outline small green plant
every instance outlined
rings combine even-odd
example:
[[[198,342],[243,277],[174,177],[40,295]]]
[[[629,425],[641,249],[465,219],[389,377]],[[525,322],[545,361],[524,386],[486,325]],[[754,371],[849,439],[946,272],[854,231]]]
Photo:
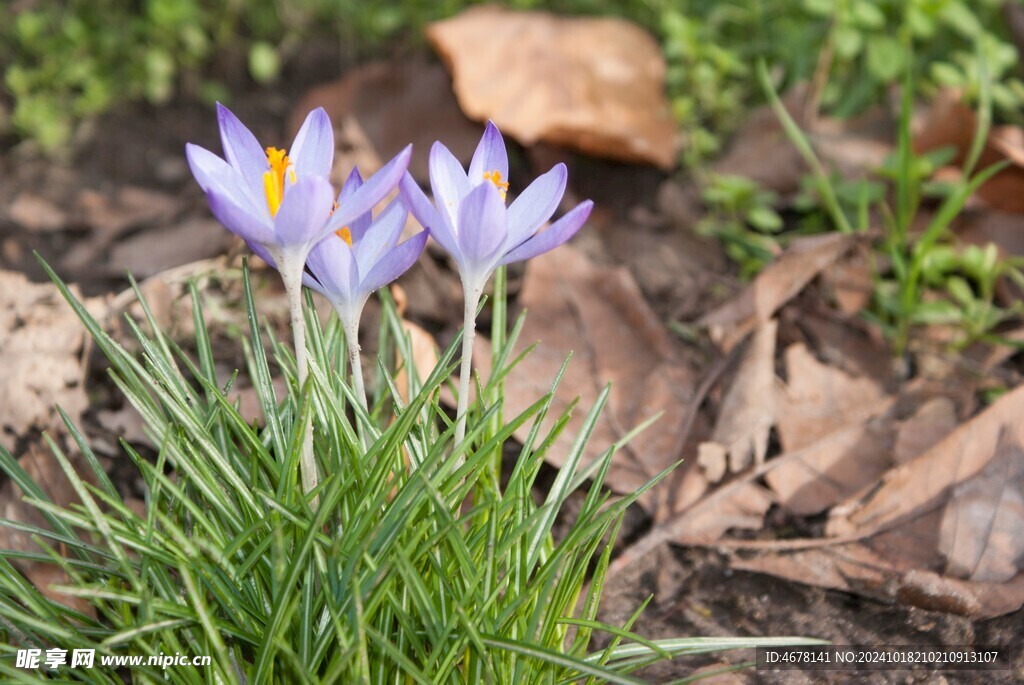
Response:
[[[914,326],[940,324],[954,325],[960,333],[953,342],[958,348],[979,339],[992,339],[994,327],[1023,310],[1018,306],[1003,308],[995,303],[995,283],[1002,275],[1021,282],[1018,260],[999,259],[995,245],[957,247],[950,226],[972,193],[1006,165],[1000,164],[975,172],[974,166],[988,132],[989,117],[983,111],[971,150],[965,163],[963,180],[944,186],[927,183],[938,164],[949,158],[948,150],[920,156],[911,149],[910,120],[913,98],[912,73],[905,72],[896,151],[878,173],[890,181],[895,204],[876,203],[884,219],[884,235],[876,262],[883,266],[876,271],[872,308],[863,315],[878,325],[891,341],[897,357],[906,353]],[[838,230],[848,233],[855,225],[861,230],[867,230],[870,193],[860,193],[855,215],[841,202],[838,188],[826,174],[804,136],[781,103],[770,82],[767,70],[762,63],[758,71],[767,95],[786,132],[811,167],[813,183],[826,212]],[[924,195],[935,195],[941,198],[937,211],[922,233],[912,233],[911,227]],[[986,89],[982,90],[983,108],[989,103]]]
[[[742,277],[750,277],[758,272],[782,251],[776,235],[783,229],[783,221],[774,208],[776,198],[775,194],[762,188],[756,181],[734,175],[710,174],[702,190],[702,198],[707,212],[696,227],[701,234],[713,236],[721,240],[729,257],[739,265]]]

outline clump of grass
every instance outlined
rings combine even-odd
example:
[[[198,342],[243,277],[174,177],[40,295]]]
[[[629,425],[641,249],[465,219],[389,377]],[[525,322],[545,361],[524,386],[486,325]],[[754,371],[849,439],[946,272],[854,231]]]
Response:
[[[598,614],[613,539],[625,510],[641,493],[613,500],[602,486],[617,444],[584,469],[581,459],[608,393],[602,393],[577,435],[563,435],[569,413],[560,416],[550,431],[541,428],[558,384],[517,417],[502,418],[501,382],[516,369],[511,351],[523,320],[495,339],[492,375],[479,385],[465,440],[453,445],[454,426],[440,403],[440,391],[455,367],[456,339],[424,382],[407,362],[409,388],[398,388],[392,359],[415,358],[391,299],[384,294],[376,394],[366,409],[346,380],[344,335],[336,318],[323,328],[308,296],[305,313],[309,334],[309,381],[297,385],[293,355],[260,325],[247,269],[242,275],[250,330],[244,346],[249,376],[266,420],[248,423],[230,394],[241,372],[218,375],[199,291],[191,286],[195,338],[193,355],[164,333],[139,293],[146,322],[127,321],[141,354],[131,353],[109,336],[53,272],[45,267],[110,363],[109,376],[141,416],[159,448],[155,459],[144,458],[126,441],[121,446],[145,483],[145,512],[130,509],[77,427],[64,415],[66,430],[90,467],[89,479],[78,475],[55,440],[49,446],[81,501],[66,507],[55,505],[9,453],[0,448],[0,467],[48,522],[48,528],[2,521],[35,537],[38,552],[0,551],[0,674],[16,683],[51,678],[120,683],[118,668],[100,663],[103,656],[175,654],[212,656],[210,666],[132,666],[132,682],[387,683],[639,682],[631,673],[659,659],[764,644],[795,643],[795,639],[688,639],[649,641],[630,631],[640,610],[622,627],[601,623]],[[11,659],[18,649],[96,649],[93,669],[20,670]],[[57,593],[86,602],[90,611],[79,611],[41,592],[15,568],[19,562],[53,565],[68,577]],[[545,454],[556,440],[572,440],[571,454],[541,503],[534,502],[534,486]],[[299,462],[309,418],[322,482],[305,494],[299,480]],[[585,488],[584,505],[561,540],[552,538],[552,526],[569,494]],[[494,459],[512,446],[511,434],[528,425],[529,433],[506,483],[499,480]],[[287,392],[278,397],[271,381],[274,366],[287,377]],[[504,295],[499,276],[495,320],[504,332]]]

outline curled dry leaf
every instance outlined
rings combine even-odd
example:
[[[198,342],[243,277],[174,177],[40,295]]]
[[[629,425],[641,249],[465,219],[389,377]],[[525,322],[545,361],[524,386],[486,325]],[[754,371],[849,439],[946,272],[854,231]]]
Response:
[[[759,324],[768,321],[779,308],[796,295],[821,272],[836,262],[855,243],[855,237],[846,234],[832,233],[818,236],[812,236],[795,240],[779,258],[769,265],[738,295],[699,319],[697,324],[707,327],[712,338],[721,348],[729,350]]]
[[[921,405],[913,415],[899,424],[893,451],[894,462],[898,464],[907,462],[933,446],[956,428],[957,420],[955,403],[950,398],[939,396],[931,399]]]
[[[391,62],[376,62],[349,70],[339,79],[310,90],[292,110],[289,123],[291,134],[297,132],[309,111],[318,106],[323,106],[332,120],[342,127],[336,134],[338,184],[346,177],[355,163],[367,174],[375,171],[381,160],[390,159],[411,142],[416,150],[427,151],[435,140],[442,140],[463,164],[468,164],[482,132],[482,127],[466,118],[451,91],[450,78],[443,66],[415,58]],[[421,183],[427,181],[427,155],[419,154],[411,158],[409,170]]]
[[[778,424],[779,437],[784,451],[799,450],[849,424],[861,424],[869,417],[878,413],[885,396],[881,386],[873,379],[853,376],[843,371],[820,363],[804,344],[794,344],[787,348],[784,355],[788,381],[779,401]]]
[[[33,284],[20,273],[0,271],[0,360],[0,387],[7,389],[0,397],[0,423],[2,444],[11,451],[17,437],[26,437],[47,429],[57,429],[61,422],[54,408],[58,403],[70,417],[76,421],[88,403],[82,383],[82,368],[80,357],[85,341],[83,327],[52,284]],[[88,300],[86,304],[97,307],[97,300]]]
[[[1024,563],[1024,474],[1024,448],[1005,432],[992,459],[980,473],[955,487],[945,508],[940,529],[940,550],[947,559],[946,575],[967,580],[987,582],[1004,582],[1014,578]]]
[[[596,17],[562,18],[546,12],[517,12],[494,6],[479,6],[427,27],[427,38],[452,72],[455,93],[464,112],[475,120],[492,119],[501,130],[527,146],[541,141],[575,148],[593,155],[631,162],[650,163],[669,170],[676,164],[676,129],[664,91],[665,62],[656,40],[637,26],[621,19]]]
[[[714,165],[715,173],[743,176],[776,193],[783,195],[799,190],[800,181],[805,171],[805,164],[799,152],[787,137],[774,111],[768,105],[756,108],[732,137],[728,150]],[[795,120],[801,121],[807,94],[805,83],[787,91],[782,98],[783,105]]]
[[[799,581],[981,618],[1017,611],[1024,603],[1024,558],[1020,541],[1024,511],[1022,494],[1024,445],[1024,387],[1011,392],[912,459],[887,471],[877,487],[868,488],[831,509],[825,539],[805,542],[822,546],[793,553],[773,553],[732,562],[735,568],[760,571]]]
[[[722,402],[711,440],[700,445],[698,459],[709,481],[716,482],[725,474],[728,457],[728,470],[734,474],[748,467],[752,461],[757,465],[762,464],[767,451],[769,435],[776,418],[776,396],[774,367],[777,321],[771,320],[757,328],[734,379]]]
[[[547,430],[577,395],[581,399],[563,436],[546,455],[548,462],[560,467],[571,448],[571,437],[582,424],[585,414],[604,386],[612,381],[610,398],[583,460],[589,462],[640,423],[660,413],[660,419],[617,453],[606,484],[620,493],[636,489],[680,458],[680,433],[688,401],[693,391],[694,378],[690,370],[677,361],[672,341],[650,309],[626,269],[599,266],[568,245],[528,262],[519,302],[529,311],[513,357],[530,345],[538,344],[505,382],[507,415],[518,414],[546,392],[570,350],[573,356],[544,424]],[[529,424],[516,435],[523,440],[529,430]]]
[[[1018,126],[994,126],[989,133],[974,169],[981,170],[1003,161],[1009,161],[1010,165],[998,173],[978,189],[977,194],[990,208],[1015,213],[1024,212],[1024,132]],[[913,145],[916,152],[923,153],[950,146],[957,152],[951,165],[962,165],[970,151],[972,140],[978,125],[976,113],[963,101],[963,94],[957,90],[943,89],[936,97],[929,110],[920,123],[913,137]]]

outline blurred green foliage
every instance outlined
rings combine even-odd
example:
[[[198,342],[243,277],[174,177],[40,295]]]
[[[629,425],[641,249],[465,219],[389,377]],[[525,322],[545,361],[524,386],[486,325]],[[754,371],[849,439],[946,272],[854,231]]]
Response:
[[[513,8],[626,17],[650,29],[660,39],[668,65],[667,88],[676,118],[689,137],[684,160],[691,167],[719,151],[724,135],[738,124],[751,101],[759,98],[750,65],[762,57],[782,73],[785,84],[820,76],[822,107],[837,115],[851,115],[882,99],[887,85],[898,80],[906,65],[899,42],[908,36],[918,44],[914,67],[917,84],[926,91],[949,84],[974,92],[981,77],[974,45],[983,45],[997,111],[1012,119],[1024,103],[1024,85],[1013,75],[1017,62],[1016,51],[1002,33],[998,0],[507,0]],[[120,101],[144,99],[159,105],[183,90],[206,100],[224,96],[225,86],[210,80],[210,64],[227,53],[242,55],[255,82],[276,80],[288,58],[306,40],[317,35],[333,36],[356,55],[372,51],[399,34],[417,40],[424,23],[453,14],[480,0],[82,0],[16,0],[0,10],[0,66],[10,117],[3,125],[53,151],[67,144],[79,123]]]

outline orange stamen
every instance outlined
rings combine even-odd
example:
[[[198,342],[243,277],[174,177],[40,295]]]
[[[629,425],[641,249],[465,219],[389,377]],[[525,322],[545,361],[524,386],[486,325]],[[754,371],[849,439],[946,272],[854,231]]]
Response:
[[[336,235],[344,241],[351,247],[353,246],[352,236],[350,230],[348,226],[346,226],[336,231]]]
[[[285,150],[272,147],[266,149],[267,158],[270,168],[263,176],[267,205],[272,217],[276,215],[284,196],[286,174],[293,185],[296,181],[295,173],[291,166],[291,162]]]
[[[502,176],[500,171],[496,170],[492,170],[483,174],[484,179],[492,182],[499,190],[501,194],[501,197],[504,201],[510,184],[506,181],[502,181]]]

